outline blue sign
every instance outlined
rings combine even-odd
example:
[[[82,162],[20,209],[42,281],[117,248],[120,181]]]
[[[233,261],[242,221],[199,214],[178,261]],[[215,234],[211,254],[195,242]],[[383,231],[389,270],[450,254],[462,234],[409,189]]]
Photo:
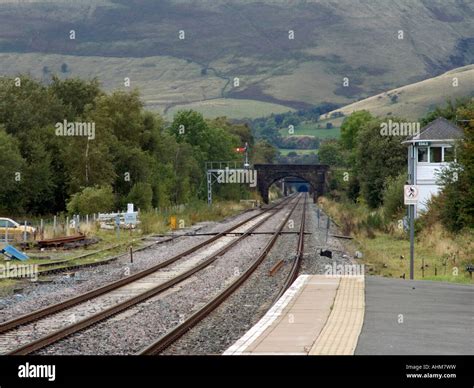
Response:
[[[0,254],[1,253],[10,258],[19,260],[24,261],[28,259],[29,259],[29,257],[12,246],[11,245],[7,245],[0,250]]]

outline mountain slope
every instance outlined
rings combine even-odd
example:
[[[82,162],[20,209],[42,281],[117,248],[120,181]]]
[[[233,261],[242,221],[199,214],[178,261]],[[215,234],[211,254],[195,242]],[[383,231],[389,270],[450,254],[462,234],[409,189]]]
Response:
[[[474,65],[469,65],[445,73],[439,76],[426,80],[394,89],[348,105],[322,116],[322,119],[327,119],[339,112],[343,113],[346,116],[355,111],[362,110],[368,110],[373,114],[379,116],[391,115],[415,120],[422,117],[436,106],[444,105],[448,99],[454,99],[467,96],[474,96]],[[457,80],[457,86],[454,86]]]
[[[362,98],[409,83],[419,81],[474,62],[474,3],[470,0],[298,0],[128,0],[24,1],[0,0],[0,55],[0,75],[11,75],[23,70],[43,76],[56,69],[58,60],[67,62],[69,69],[65,76],[103,77],[106,88],[117,89],[129,73],[133,83],[142,90],[147,105],[163,111],[178,104],[194,103],[217,98],[241,99],[262,101],[294,108],[302,108],[325,101],[347,104]],[[76,40],[69,39],[69,30],[76,30]],[[398,30],[404,30],[404,40],[398,40]],[[349,78],[349,87],[342,86],[344,76]],[[180,40],[178,34],[181,29],[185,32],[185,40]],[[288,30],[294,31],[294,40],[289,39]],[[239,79],[238,87],[234,85],[235,77]],[[18,69],[13,63],[23,64]]]

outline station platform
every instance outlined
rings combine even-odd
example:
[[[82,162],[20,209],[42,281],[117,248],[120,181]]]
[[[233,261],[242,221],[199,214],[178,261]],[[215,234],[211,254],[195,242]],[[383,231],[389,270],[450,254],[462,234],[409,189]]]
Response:
[[[346,276],[300,275],[293,284],[258,323],[233,345],[225,351],[223,355],[244,355],[248,354],[263,355],[283,354],[288,355],[324,355],[334,354],[349,355],[354,353],[363,322],[364,312],[364,276]]]
[[[474,344],[474,286],[470,284],[459,284],[428,281],[415,281],[377,277],[350,276],[300,275],[294,283],[263,317],[260,321],[224,352],[224,355],[330,355],[395,354],[402,355],[425,354],[473,354]]]

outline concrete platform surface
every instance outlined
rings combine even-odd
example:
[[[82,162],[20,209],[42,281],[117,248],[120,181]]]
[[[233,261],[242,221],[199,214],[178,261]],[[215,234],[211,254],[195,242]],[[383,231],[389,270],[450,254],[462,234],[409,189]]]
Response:
[[[364,323],[355,354],[366,355],[439,355],[474,354],[474,286],[430,281],[414,281],[377,277],[366,277],[366,306]]]
[[[226,355],[236,355],[245,354],[260,355],[265,354],[296,355],[319,354],[353,354],[357,340],[362,324],[364,295],[363,290],[364,283],[362,277],[349,278],[336,276],[332,277],[321,275],[301,275],[282,297],[258,323],[224,353]],[[336,335],[338,341],[332,341]],[[315,344],[317,338],[322,339]]]
[[[474,355],[474,286],[430,281],[414,281],[377,277],[347,276],[301,275],[290,288],[256,325],[226,351],[225,355],[251,354],[310,355]]]

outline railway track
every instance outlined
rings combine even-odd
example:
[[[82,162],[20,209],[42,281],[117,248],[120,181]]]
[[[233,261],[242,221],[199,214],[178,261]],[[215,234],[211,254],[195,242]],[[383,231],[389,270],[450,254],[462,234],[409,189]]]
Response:
[[[234,246],[247,237],[256,229],[277,213],[281,209],[294,199],[288,198],[266,209],[262,212],[247,219],[209,239],[167,260],[148,269],[65,301],[0,324],[0,352],[15,355],[29,354],[43,348],[101,321],[111,317],[127,309],[176,285],[211,264]],[[213,251],[209,257],[209,252],[198,252],[203,248],[209,249],[211,243]],[[169,266],[190,255],[188,259],[180,261],[175,267],[170,270]],[[231,236],[230,232],[236,232],[235,236]],[[167,267],[168,271],[159,271]]]
[[[215,297],[205,305],[180,324],[169,331],[156,341],[137,354],[142,355],[157,355],[161,353],[177,341],[197,324],[203,320],[225,301],[231,295],[251,276],[267,256],[281,234],[283,229],[296,208],[300,200],[298,200],[273,235],[257,258],[247,270]],[[283,293],[291,284],[292,280],[298,273],[303,255],[304,246],[305,224],[306,200],[306,194],[304,198],[301,227],[300,225],[297,253],[289,275],[282,290]]]
[[[301,266],[303,258],[304,252],[305,221],[306,219],[306,202],[307,198],[305,195],[302,213],[296,254],[294,259],[289,273],[282,288],[275,299],[275,302],[279,300],[280,298],[290,286],[291,286],[298,276]]]
[[[108,258],[86,263],[72,264],[68,264],[96,255],[117,249],[130,244],[123,243],[122,244],[118,244],[78,256],[66,259],[61,259],[38,264],[38,276],[50,275],[62,272],[97,266],[104,265],[129,255],[128,251]],[[139,252],[174,240],[186,236],[185,234],[174,236],[145,245],[135,249],[134,252]],[[13,279],[21,279],[23,276],[20,274],[13,276],[5,276],[2,278]],[[138,241],[142,241],[148,239],[153,236],[143,236],[135,240]]]

